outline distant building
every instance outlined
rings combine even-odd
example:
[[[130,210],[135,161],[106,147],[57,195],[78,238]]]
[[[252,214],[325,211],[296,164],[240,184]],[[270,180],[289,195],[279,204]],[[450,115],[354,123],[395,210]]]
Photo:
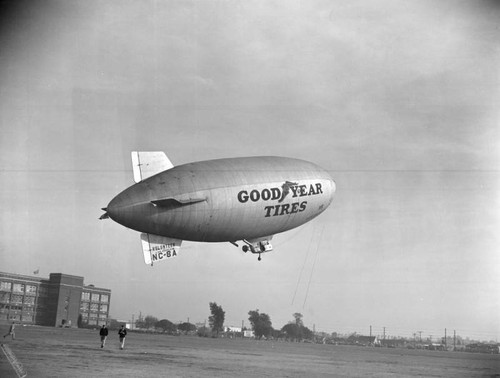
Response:
[[[30,276],[0,272],[0,323],[14,321],[25,324],[32,324],[48,326],[54,326],[77,327],[79,323],[83,325],[99,325],[108,323],[111,289],[98,288],[93,285],[83,285],[84,277],[55,273],[51,273],[48,279]]]
[[[378,343],[378,341],[376,336],[367,336],[354,334],[354,335],[349,336],[347,340],[349,342],[347,343],[358,345],[369,346],[374,345]]]
[[[240,327],[229,326],[225,326],[224,328],[224,332],[240,333],[242,332],[242,328]]]
[[[133,327],[132,322],[129,320],[123,320],[117,319],[116,322],[119,326],[124,325],[126,329],[135,329],[135,327]]]

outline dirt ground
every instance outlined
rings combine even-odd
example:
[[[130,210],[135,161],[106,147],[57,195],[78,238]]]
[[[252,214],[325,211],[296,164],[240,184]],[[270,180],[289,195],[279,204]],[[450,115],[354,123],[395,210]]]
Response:
[[[111,331],[104,349],[100,348],[99,330],[67,329],[29,326],[23,327],[16,328],[16,340],[4,339],[0,341],[9,346],[30,377],[94,377],[98,376],[119,377],[313,377],[500,377],[500,355],[493,355],[432,351],[324,345],[233,339],[215,339],[184,336],[151,335],[128,332],[124,351],[120,350],[117,331]],[[0,373],[9,367],[4,355],[0,355]],[[5,334],[7,327],[0,327],[0,331]]]

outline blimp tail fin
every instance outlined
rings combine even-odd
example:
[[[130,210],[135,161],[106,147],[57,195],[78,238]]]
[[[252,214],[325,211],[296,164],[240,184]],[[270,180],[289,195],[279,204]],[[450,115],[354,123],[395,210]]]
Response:
[[[167,260],[178,255],[182,242],[182,240],[146,233],[141,233],[141,239],[144,258],[145,263],[152,266],[154,262]]]
[[[163,151],[147,151],[145,152],[133,151],[131,152],[132,162],[133,168],[134,180],[137,183],[147,178],[166,170],[173,168],[174,166]]]

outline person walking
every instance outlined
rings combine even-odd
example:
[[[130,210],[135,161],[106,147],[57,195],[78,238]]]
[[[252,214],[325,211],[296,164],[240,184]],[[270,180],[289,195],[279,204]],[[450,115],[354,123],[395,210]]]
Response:
[[[99,334],[100,334],[101,344],[101,348],[104,348],[105,344],[108,334],[108,330],[105,324],[101,327]]]
[[[118,332],[120,341],[120,349],[124,349],[125,338],[127,334],[127,331],[124,325],[122,325]]]
[[[15,322],[13,321],[11,325],[7,334],[2,337],[4,338],[8,336],[11,335],[13,341],[14,339],[15,341]]]

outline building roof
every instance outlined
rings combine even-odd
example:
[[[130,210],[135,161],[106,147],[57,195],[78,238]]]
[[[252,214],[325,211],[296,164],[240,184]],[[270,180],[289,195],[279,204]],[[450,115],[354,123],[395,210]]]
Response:
[[[0,278],[7,279],[16,280],[25,282],[42,283],[50,283],[52,278],[60,278],[81,280],[83,282],[84,277],[62,273],[50,273],[49,278],[45,278],[36,276],[31,276],[19,274],[14,273],[0,272]],[[82,284],[83,288],[87,290],[94,291],[92,290],[98,291],[111,292],[111,290],[106,288],[97,287],[91,284],[88,285]]]

